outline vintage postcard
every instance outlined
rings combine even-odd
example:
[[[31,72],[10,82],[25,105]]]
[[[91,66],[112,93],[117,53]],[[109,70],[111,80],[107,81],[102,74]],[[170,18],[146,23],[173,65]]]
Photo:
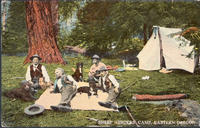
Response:
[[[1,0],[1,126],[4,127],[171,127],[185,127],[200,126],[200,64],[199,60],[200,52],[200,1],[195,0],[101,0]]]

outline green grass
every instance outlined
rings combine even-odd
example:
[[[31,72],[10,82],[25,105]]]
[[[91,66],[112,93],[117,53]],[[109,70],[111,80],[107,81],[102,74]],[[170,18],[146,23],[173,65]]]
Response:
[[[158,121],[162,120],[169,121],[180,121],[187,120],[179,116],[178,110],[174,109],[167,111],[166,107],[162,105],[158,105],[146,104],[134,101],[131,98],[133,94],[164,94],[185,93],[190,95],[190,99],[198,101],[200,104],[200,76],[192,74],[182,71],[175,71],[169,74],[163,74],[156,71],[150,72],[140,70],[136,71],[132,71],[120,72],[111,71],[110,73],[120,80],[120,84],[121,88],[127,87],[131,83],[137,82],[121,94],[118,100],[119,106],[128,104],[127,105],[131,108],[131,112],[137,121]],[[131,120],[127,113],[118,112],[96,111],[75,111],[68,113],[57,112],[49,111],[45,111],[42,115],[31,117],[24,114],[24,109],[29,105],[33,104],[35,102],[25,102],[18,100],[13,101],[6,97],[2,96],[2,119],[10,126],[25,126],[23,127],[30,126],[50,127],[75,126],[82,126],[97,125],[96,121],[90,121],[84,117],[88,117],[95,118],[101,120],[108,120],[112,121],[125,120]],[[2,56],[2,92],[15,88],[19,87],[19,82],[23,79],[10,79],[16,77],[21,77],[25,76],[27,65],[23,65],[24,57],[8,56]],[[71,68],[74,67],[77,62],[84,62],[84,79],[86,80],[89,69],[91,62],[90,58],[79,56],[76,58],[65,57],[63,58],[68,60],[69,64],[65,65],[49,64],[44,64],[52,81],[54,81],[55,77],[54,72],[56,68],[60,67],[64,69],[67,74],[72,74]],[[102,60],[105,64],[114,66],[116,65],[121,66],[122,64],[121,60],[117,59],[104,59]],[[150,79],[145,81],[141,80],[141,76],[149,75]],[[38,97],[42,94],[42,90],[35,96]],[[109,126],[117,126],[117,124],[112,124]],[[105,126],[104,124],[99,126]]]

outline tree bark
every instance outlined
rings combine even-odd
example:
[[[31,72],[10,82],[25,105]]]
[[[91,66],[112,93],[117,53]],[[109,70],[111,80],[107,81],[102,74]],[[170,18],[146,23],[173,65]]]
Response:
[[[59,22],[58,7],[58,0],[52,0],[50,1],[51,5],[51,13],[53,25],[53,30],[55,36],[56,34],[56,43],[57,41],[57,37],[59,29]]]
[[[29,47],[28,54],[24,62],[24,64],[25,64],[31,61],[30,58],[32,55],[37,54],[42,58],[41,62],[48,63],[53,63],[66,64],[66,62],[64,61],[60,52],[57,45],[56,40],[57,33],[58,31],[56,26],[58,22],[58,16],[57,11],[52,11],[53,7],[51,6],[55,6],[59,3],[56,1],[41,1],[29,0],[25,2],[26,8],[26,22],[28,35],[28,39]]]
[[[149,33],[148,38],[152,37],[151,36],[153,31],[152,27],[154,26],[151,25],[149,26],[148,27],[148,35]]]
[[[144,46],[147,42],[147,24],[144,24],[143,26],[143,30],[144,42]]]
[[[7,1],[5,0],[0,1],[2,2],[3,11],[2,14],[3,12],[2,17],[2,31],[5,31],[6,27],[6,15],[7,11],[6,13],[7,6],[5,5],[7,5]]]

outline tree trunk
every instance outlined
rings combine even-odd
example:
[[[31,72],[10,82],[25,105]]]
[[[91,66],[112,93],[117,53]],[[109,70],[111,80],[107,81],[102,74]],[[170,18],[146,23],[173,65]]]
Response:
[[[53,30],[55,36],[56,34],[56,43],[57,41],[57,37],[59,29],[59,22],[58,7],[58,0],[53,0],[49,1],[51,2],[51,13],[53,25]]]
[[[154,26],[151,25],[149,26],[148,27],[148,34],[149,34],[148,38],[150,38],[152,34],[153,30],[152,27]]]
[[[143,30],[144,42],[144,46],[147,42],[147,25],[145,23],[143,26]]]
[[[0,1],[2,2],[3,9],[2,16],[2,31],[5,31],[6,27],[6,16],[7,10],[6,12],[7,6],[7,1],[5,0]]]
[[[195,64],[195,72],[197,68],[198,71],[199,69],[199,65],[200,51],[198,50],[196,51],[195,52],[194,60]]]
[[[52,9],[55,8],[51,6],[56,6],[56,1],[41,1],[29,0],[25,2],[26,8],[26,22],[27,26],[28,38],[29,47],[28,54],[24,62],[24,64],[25,64],[31,61],[30,58],[32,55],[37,54],[42,58],[41,62],[48,63],[53,63],[66,64],[66,63],[63,59],[56,42],[56,38],[57,30],[55,30],[55,25],[58,21],[58,16],[55,14],[52,14]]]

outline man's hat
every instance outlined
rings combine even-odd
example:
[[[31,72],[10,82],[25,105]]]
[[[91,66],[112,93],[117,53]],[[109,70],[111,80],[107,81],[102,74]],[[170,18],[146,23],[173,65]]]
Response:
[[[45,109],[44,108],[43,106],[35,104],[31,105],[25,108],[24,110],[25,114],[29,115],[30,116],[38,115],[39,114],[43,113]]]
[[[100,57],[99,56],[95,54],[96,55],[93,55],[92,59],[100,59]]]
[[[34,55],[31,57],[30,56],[30,60],[34,60],[32,59],[36,57],[40,60],[42,60],[41,56],[40,58],[39,55],[36,54]]]
[[[105,67],[103,66],[97,71],[107,71],[109,70]]]

